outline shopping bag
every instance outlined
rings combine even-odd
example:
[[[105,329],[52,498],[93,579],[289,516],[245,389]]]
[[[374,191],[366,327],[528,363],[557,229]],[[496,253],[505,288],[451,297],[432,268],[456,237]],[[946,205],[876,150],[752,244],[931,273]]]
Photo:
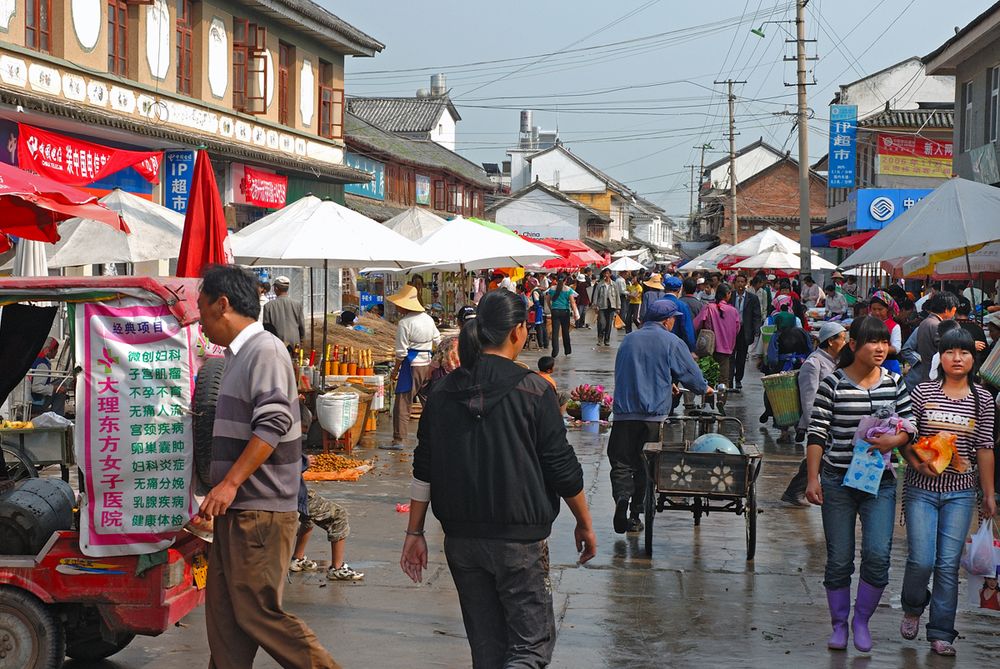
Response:
[[[1000,542],[994,539],[994,520],[982,522],[977,532],[967,539],[961,560],[961,565],[969,575],[996,578],[998,558],[1000,554]]]
[[[625,324],[620,315],[616,311],[614,318],[614,323],[613,321],[614,328],[620,330],[624,328]]]
[[[885,459],[879,450],[870,450],[872,445],[861,439],[855,439],[852,459],[842,484],[847,487],[851,487],[876,496],[878,495],[881,480],[885,466]]]

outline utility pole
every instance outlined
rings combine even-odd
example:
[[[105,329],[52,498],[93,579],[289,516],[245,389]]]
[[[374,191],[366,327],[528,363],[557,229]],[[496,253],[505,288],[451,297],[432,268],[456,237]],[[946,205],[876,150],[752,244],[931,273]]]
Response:
[[[806,57],[806,43],[811,40],[806,40],[805,17],[805,9],[809,0],[796,0],[796,40],[797,53],[795,59],[797,63],[797,110],[799,165],[799,198],[800,276],[804,276],[811,272],[811,227],[810,204],[810,172],[808,146],[808,124],[809,112],[807,104],[807,61],[816,59]]]
[[[695,174],[694,170],[698,167],[695,165],[685,165],[684,167],[691,169],[691,180],[690,197],[689,216],[689,220],[693,217],[695,209],[695,194],[698,189],[698,183],[695,178]]]
[[[736,195],[735,146],[735,97],[733,90],[734,84],[745,84],[747,81],[735,81],[730,79],[725,81],[714,81],[716,85],[726,83],[728,88],[729,132],[729,173],[732,244],[736,245],[738,241],[738,221]]]

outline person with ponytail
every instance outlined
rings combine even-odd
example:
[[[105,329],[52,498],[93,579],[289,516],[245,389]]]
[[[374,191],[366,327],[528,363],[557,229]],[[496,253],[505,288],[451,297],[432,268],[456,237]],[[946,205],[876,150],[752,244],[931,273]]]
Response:
[[[548,537],[563,498],[576,519],[574,537],[581,564],[596,554],[596,540],[585,496],[582,467],[568,441],[555,390],[544,378],[515,361],[527,340],[526,307],[519,297],[507,291],[490,291],[479,301],[477,318],[463,324],[458,346],[461,365],[434,387],[422,413],[413,463],[410,515],[399,566],[415,582],[420,582],[429,557],[423,529],[429,504],[443,529],[445,555],[457,589],[474,667],[544,667],[551,661],[556,631],[548,569]]]

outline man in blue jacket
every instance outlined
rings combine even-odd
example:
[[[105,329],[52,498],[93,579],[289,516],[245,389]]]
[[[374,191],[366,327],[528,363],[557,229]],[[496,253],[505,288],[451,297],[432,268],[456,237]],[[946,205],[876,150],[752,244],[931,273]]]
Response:
[[[693,316],[689,305],[680,298],[683,282],[678,276],[669,276],[664,278],[665,298],[676,305],[678,313],[671,331],[685,342],[690,352],[696,349],[696,339],[693,322]]]
[[[672,407],[672,386],[676,382],[700,395],[711,391],[685,343],[671,331],[683,316],[674,301],[664,298],[653,303],[645,313],[642,327],[624,337],[616,357],[613,413],[614,420],[608,446],[612,492],[615,501],[614,528],[617,533],[638,532],[643,528],[639,515],[643,508],[647,475],[640,454],[645,443],[659,440],[659,425],[667,419]]]

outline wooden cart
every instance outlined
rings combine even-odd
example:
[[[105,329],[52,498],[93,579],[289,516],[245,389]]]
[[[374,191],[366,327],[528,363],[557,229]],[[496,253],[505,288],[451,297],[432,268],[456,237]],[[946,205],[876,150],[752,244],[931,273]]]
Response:
[[[757,515],[756,481],[760,472],[762,455],[755,445],[745,443],[745,435],[742,423],[734,418],[720,416],[711,412],[682,417],[662,425],[659,442],[647,443],[642,451],[648,477],[644,505],[645,517],[645,553],[651,557],[655,513],[673,509],[693,512],[695,526],[700,525],[701,517],[713,511],[734,513],[745,517],[747,560],[753,560],[755,555]],[[743,452],[737,454],[692,452],[687,449],[698,436],[713,432],[721,433],[730,438]]]

